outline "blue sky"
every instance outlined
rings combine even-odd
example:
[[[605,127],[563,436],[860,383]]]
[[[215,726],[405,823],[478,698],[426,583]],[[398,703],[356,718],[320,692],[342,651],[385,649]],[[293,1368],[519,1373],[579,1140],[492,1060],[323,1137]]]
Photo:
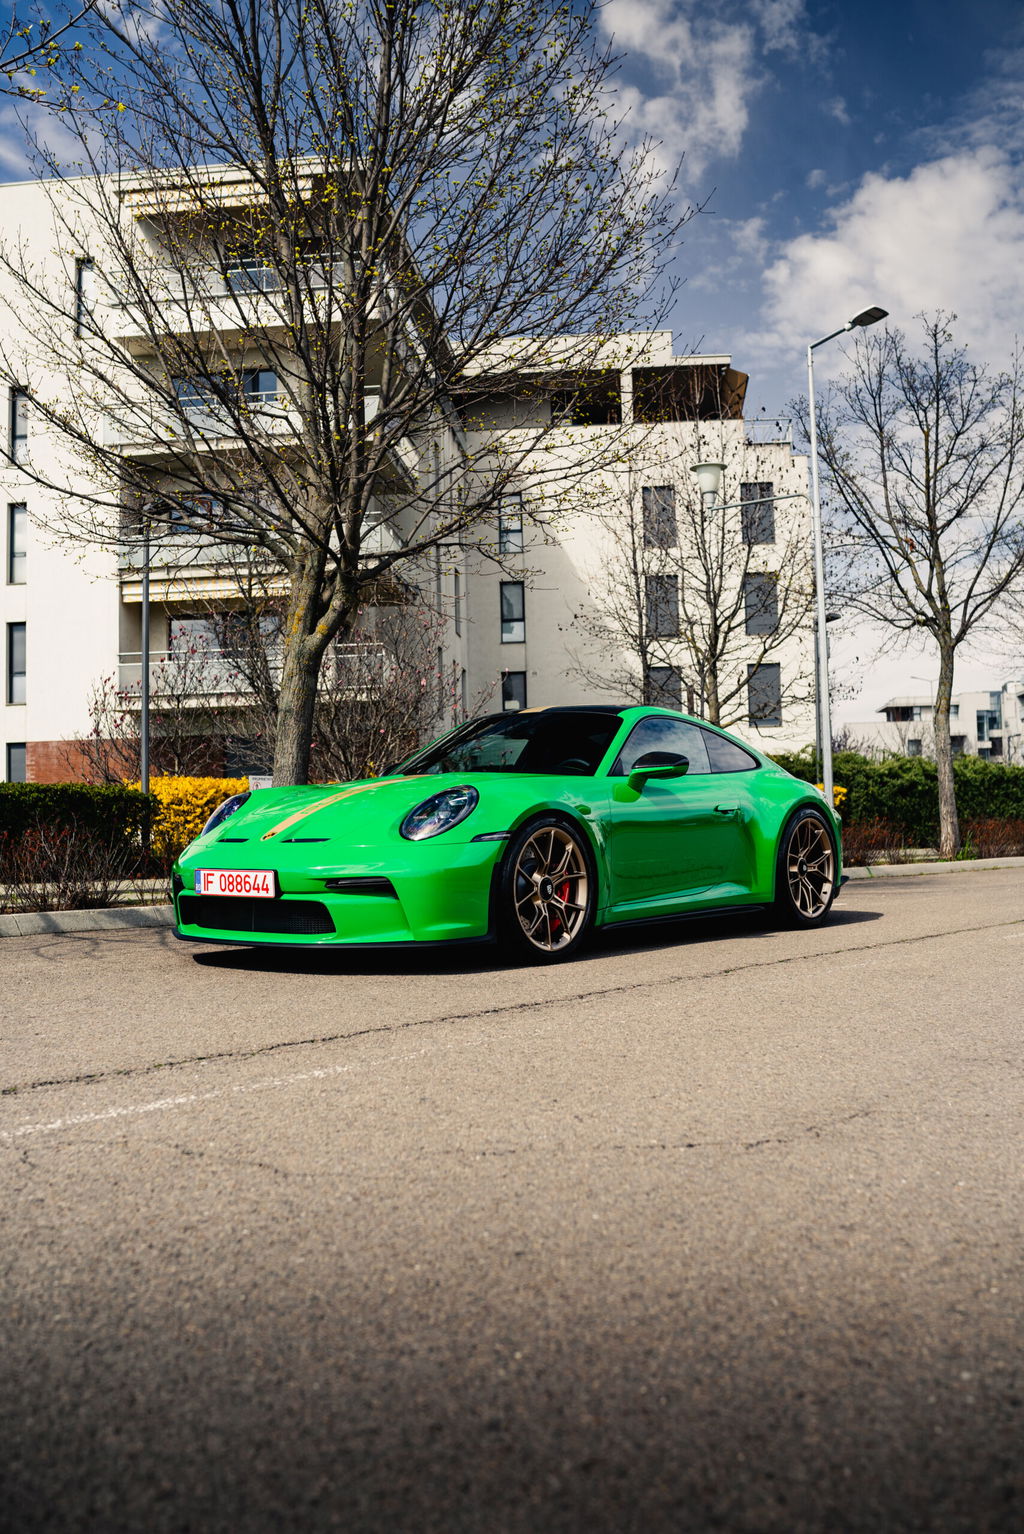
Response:
[[[879,303],[899,326],[913,331],[917,314],[939,308],[958,314],[956,330],[978,360],[1002,366],[1024,326],[1024,9],[1018,0],[862,0],[856,5],[833,0],[608,0],[601,24],[624,50],[620,88],[635,120],[663,140],[666,163],[683,153],[682,183],[687,196],[709,208],[689,225],[677,269],[686,279],[671,318],[677,350],[727,351],[750,377],[747,414],[784,412],[787,401],[805,389],[804,348],[868,304]],[[844,696],[835,710],[839,719],[867,718],[895,691],[926,692],[937,667],[927,653],[878,658],[873,636],[838,625],[831,641]],[[957,687],[989,686],[1024,671],[1024,657],[1006,658],[996,642],[981,644],[957,666]],[[819,377],[843,365],[839,343],[816,353]]]
[[[601,24],[627,52],[620,78],[635,119],[663,139],[666,160],[682,152],[684,192],[709,208],[690,225],[678,265],[687,280],[671,317],[678,345],[730,351],[751,377],[751,398],[774,412],[802,385],[802,348],[871,301],[889,309],[894,321],[912,328],[915,314],[941,306],[959,313],[959,330],[981,357],[1003,360],[1021,313],[1024,218],[1022,83],[1024,76],[1024,6],[1009,0],[895,0],[840,4],[817,0],[609,0]]]

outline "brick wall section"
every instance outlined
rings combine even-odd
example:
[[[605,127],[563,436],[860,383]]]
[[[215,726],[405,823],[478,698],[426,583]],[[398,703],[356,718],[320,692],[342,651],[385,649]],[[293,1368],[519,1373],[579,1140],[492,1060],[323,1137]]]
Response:
[[[26,779],[30,782],[47,783],[77,781],[97,781],[95,774],[83,756],[81,748],[76,741],[59,741],[27,742],[26,753]]]

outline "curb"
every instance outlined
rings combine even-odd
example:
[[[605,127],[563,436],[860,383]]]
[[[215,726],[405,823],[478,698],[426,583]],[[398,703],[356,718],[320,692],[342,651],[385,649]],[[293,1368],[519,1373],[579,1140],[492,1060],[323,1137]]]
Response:
[[[144,907],[120,907],[100,909],[10,914],[0,916],[0,937],[24,937],[51,934],[67,934],[145,928],[166,928],[174,925],[174,910],[171,905]]]
[[[940,861],[900,864],[878,864],[844,868],[844,872],[851,880],[914,876],[945,873],[976,872],[1013,868],[1024,868],[1024,856],[999,858],[950,861]]]

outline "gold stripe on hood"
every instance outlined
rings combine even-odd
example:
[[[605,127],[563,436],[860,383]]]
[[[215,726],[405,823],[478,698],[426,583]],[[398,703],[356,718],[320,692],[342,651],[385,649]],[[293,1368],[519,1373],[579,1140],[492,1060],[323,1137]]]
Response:
[[[401,781],[400,777],[379,779],[367,784],[352,787],[317,801],[316,803],[295,813],[279,823],[262,835],[261,840],[266,840],[289,828],[326,807],[354,795],[387,783]]]

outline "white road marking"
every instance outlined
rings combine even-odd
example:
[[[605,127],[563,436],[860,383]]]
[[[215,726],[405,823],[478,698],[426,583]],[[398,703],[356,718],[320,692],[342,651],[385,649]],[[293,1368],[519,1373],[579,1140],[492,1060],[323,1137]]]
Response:
[[[8,1144],[25,1137],[49,1133],[124,1118],[135,1118],[146,1114],[164,1112],[215,1100],[340,1076],[359,1068],[356,1064],[341,1064],[231,1086],[159,1099],[148,1102],[64,1117],[44,1122],[23,1124],[11,1130],[0,1130],[0,1141]],[[393,1059],[408,1060],[421,1056],[428,1051],[421,1049]]]

